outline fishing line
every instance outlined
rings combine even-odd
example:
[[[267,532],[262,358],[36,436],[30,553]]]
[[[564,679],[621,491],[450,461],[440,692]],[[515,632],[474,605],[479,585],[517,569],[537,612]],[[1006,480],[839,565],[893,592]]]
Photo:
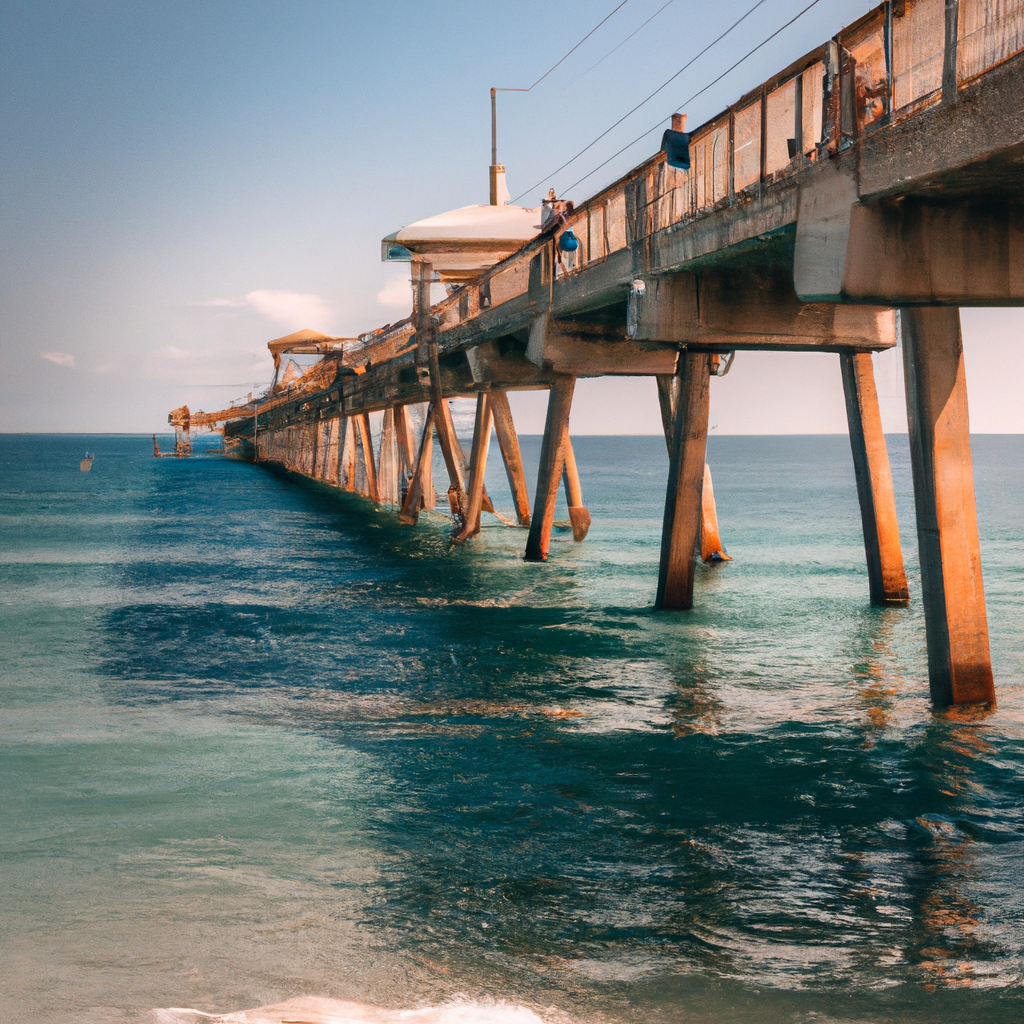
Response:
[[[676,107],[684,107],[707,91],[756,52],[790,26],[817,4],[821,0],[812,0],[811,3],[718,76]],[[656,125],[618,151],[571,185],[565,191],[570,191],[638,142],[659,128],[665,119],[663,117]]]
[[[757,0],[752,7],[718,37],[710,43],[647,97],[556,170],[546,175],[537,183],[515,197],[511,202],[515,203],[575,161],[659,93],[701,57],[729,34],[768,0]],[[811,6],[820,1],[814,0]]]

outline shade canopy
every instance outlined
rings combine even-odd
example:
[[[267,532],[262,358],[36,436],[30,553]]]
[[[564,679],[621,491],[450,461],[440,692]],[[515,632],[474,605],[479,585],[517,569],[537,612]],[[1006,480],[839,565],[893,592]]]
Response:
[[[471,279],[511,254],[540,232],[542,210],[511,205],[471,205],[421,220],[402,228],[382,240],[382,260],[386,262],[406,262],[419,258],[429,262],[443,281],[457,282]]]
[[[268,342],[268,347],[274,359],[275,371],[279,368],[282,354],[287,352],[301,354],[324,354],[334,351],[341,351],[344,342],[355,340],[351,338],[333,337],[311,329],[303,329],[287,336]]]

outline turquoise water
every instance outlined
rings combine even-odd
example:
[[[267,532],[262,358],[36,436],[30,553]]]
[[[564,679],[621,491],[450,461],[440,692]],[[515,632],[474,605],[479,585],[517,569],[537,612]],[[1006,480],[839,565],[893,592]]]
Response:
[[[937,713],[929,707],[906,438],[889,438],[913,602],[909,609],[870,608],[848,442],[844,437],[711,438],[709,449],[723,538],[735,561],[698,570],[694,613],[652,613],[667,461],[660,438],[579,438],[575,444],[593,529],[583,545],[557,532],[548,565],[521,562],[525,533],[490,521],[477,542],[452,550],[440,515],[411,530],[367,503],[219,456],[153,460],[147,437],[6,436],[0,439],[0,778],[0,1018],[17,1022],[154,1020],[154,1008],[189,1007],[220,1013],[313,994],[389,1008],[523,1006],[546,1021],[1021,1021],[1024,1002],[1024,437],[975,438],[979,514],[999,709]],[[488,482],[497,503],[511,507],[496,458]],[[85,449],[97,456],[91,474],[77,470]],[[537,438],[523,439],[534,475]]]

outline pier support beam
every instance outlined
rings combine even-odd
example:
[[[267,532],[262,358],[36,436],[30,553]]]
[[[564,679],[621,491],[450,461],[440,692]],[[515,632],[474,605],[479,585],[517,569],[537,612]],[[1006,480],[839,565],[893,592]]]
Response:
[[[420,509],[433,507],[432,461],[433,455],[433,404],[427,408],[418,455],[404,499],[399,518],[402,523],[413,526],[417,521]]]
[[[343,417],[342,422],[342,437],[339,454],[339,467],[338,472],[339,486],[350,492],[354,491],[356,483],[357,455],[354,421],[352,417]]]
[[[503,391],[492,391],[490,397],[494,427],[515,506],[518,525],[528,527],[531,521],[529,501],[518,438],[515,429],[507,394]]]
[[[686,351],[680,354],[678,367],[679,391],[673,426],[673,440],[664,518],[656,608],[669,610],[688,610],[693,605],[694,556],[700,525],[709,410],[710,353]]]
[[[701,499],[700,538],[700,556],[705,563],[731,561],[733,556],[728,555],[721,540],[711,474],[709,466],[705,462]],[[664,434],[670,458],[673,448],[675,414],[678,403],[680,376],[676,375],[659,375],[656,379]]]
[[[664,435],[669,454],[671,457],[674,432],[674,420],[678,394],[678,388],[679,378],[678,374],[660,374],[655,377],[657,387]]]
[[[969,431],[968,407],[959,312],[957,307],[914,307],[901,310],[906,388],[931,695],[937,706],[995,701],[982,577]]]
[[[381,502],[388,504],[399,504],[401,500],[399,488],[399,466],[395,427],[395,409],[390,407],[383,412],[378,460],[378,488]]]
[[[373,452],[370,418],[368,413],[363,413],[354,418],[359,433],[367,484],[366,496],[375,502],[380,502],[376,469]]]
[[[861,515],[869,581],[870,601],[876,605],[905,605],[910,600],[901,548],[890,464],[881,419],[870,352],[841,352],[840,357],[850,437]]]
[[[402,504],[412,475],[415,468],[416,452],[411,425],[407,408],[403,405],[399,405],[394,408],[394,423],[399,452],[399,491],[397,501]]]
[[[467,471],[464,454],[456,433],[447,401],[435,396],[433,418],[438,440],[448,473],[450,483],[448,494],[452,514],[464,521],[468,503],[468,499],[465,491]]]
[[[578,469],[570,437],[567,430],[564,440],[564,468],[563,475],[565,492],[574,540],[581,543],[587,535],[592,520],[588,511],[584,506]]]
[[[470,478],[466,516],[462,530],[454,538],[456,542],[462,542],[479,534],[482,509],[484,500],[484,480],[492,423],[492,415],[489,396],[484,391],[477,395],[477,403],[473,443],[470,466]]]
[[[710,467],[705,461],[701,498],[700,552],[704,563],[728,561],[733,558],[725,552],[720,535]]]
[[[575,384],[575,376],[560,376],[550,390],[546,422],[541,451],[534,507],[525,555],[527,561],[546,561],[548,553],[558,487],[563,469],[564,447]]]

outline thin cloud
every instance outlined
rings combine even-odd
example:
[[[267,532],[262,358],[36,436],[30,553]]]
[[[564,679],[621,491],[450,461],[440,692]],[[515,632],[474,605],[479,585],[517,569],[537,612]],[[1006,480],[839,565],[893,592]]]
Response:
[[[214,298],[193,304],[203,307],[216,308],[238,308],[243,307],[246,303],[229,299]]]
[[[39,354],[42,358],[60,366],[71,367],[74,365],[74,355],[60,352],[43,352]]]
[[[384,286],[377,294],[377,301],[379,305],[387,307],[409,309],[412,304],[411,286],[408,277],[398,277],[388,280]]]
[[[318,295],[298,293],[281,290],[256,290],[248,293],[245,298],[247,304],[268,319],[294,330],[305,328],[317,329],[329,333],[335,315],[333,310]]]

